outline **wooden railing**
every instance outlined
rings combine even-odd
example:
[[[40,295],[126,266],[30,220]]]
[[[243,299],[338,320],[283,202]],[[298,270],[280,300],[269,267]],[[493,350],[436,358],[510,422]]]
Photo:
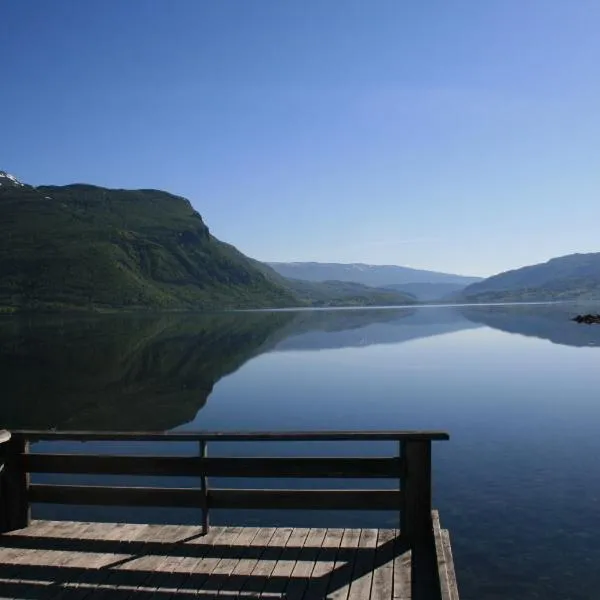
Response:
[[[30,503],[135,506],[194,507],[201,510],[203,531],[209,530],[209,509],[276,509],[399,510],[402,536],[412,545],[432,536],[431,505],[431,441],[450,439],[446,433],[421,431],[389,432],[167,433],[63,432],[18,431],[0,445],[0,462],[6,465],[0,481],[0,533],[25,528],[30,522]],[[207,451],[208,443],[257,441],[329,442],[390,441],[397,443],[397,452],[390,456],[376,457],[210,457]],[[39,441],[109,441],[194,442],[198,444],[198,455],[170,456],[36,453],[30,451],[30,443]],[[397,479],[400,485],[395,489],[245,489],[214,488],[209,486],[208,477],[277,478]],[[30,483],[30,473],[114,475],[181,476],[198,478],[198,488],[154,487],[122,487],[91,485],[65,485]]]

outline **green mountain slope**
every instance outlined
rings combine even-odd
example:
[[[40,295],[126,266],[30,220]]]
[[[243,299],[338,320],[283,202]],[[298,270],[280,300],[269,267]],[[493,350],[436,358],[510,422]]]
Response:
[[[257,270],[250,260],[230,245],[222,243],[212,236],[200,216],[186,199],[156,190],[113,190],[87,185],[7,188],[0,188],[0,305],[20,308],[153,308],[162,309],[183,308],[291,306],[297,303],[293,295]]]
[[[222,243],[212,236],[200,216],[186,199],[156,190],[113,190],[87,185],[71,185],[60,187],[0,187],[0,305],[19,309],[52,308],[151,308],[162,309],[185,308],[293,306],[298,302],[289,291],[271,280],[254,266],[253,262],[230,245]]]
[[[470,301],[533,301],[556,300],[600,300],[600,253],[590,253],[588,254],[576,254],[555,258],[545,263],[533,265],[499,274],[467,287],[462,292],[463,298]]]
[[[412,301],[407,295],[340,283],[314,284],[288,281],[268,266],[245,256],[233,247],[213,237],[201,217],[187,199],[157,190],[117,190],[82,184],[34,187],[22,184],[3,172],[0,190],[0,312],[27,310],[113,310],[117,309],[192,310],[310,306],[402,304]]]

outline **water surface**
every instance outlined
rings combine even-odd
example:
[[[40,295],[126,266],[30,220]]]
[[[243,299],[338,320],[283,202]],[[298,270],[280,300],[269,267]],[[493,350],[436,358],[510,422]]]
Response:
[[[434,502],[451,534],[462,598],[589,599],[600,586],[600,475],[596,466],[600,450],[600,327],[577,325],[568,320],[577,310],[567,306],[457,307],[338,311],[267,312],[194,316],[5,319],[0,321],[0,374],[3,384],[0,423],[8,428],[159,430],[320,429],[440,429],[450,432],[451,441],[434,444]],[[394,526],[396,514],[220,513],[211,519],[259,523]],[[117,509],[61,509],[36,506],[36,515],[69,518],[130,518],[175,521],[195,520],[198,514],[160,510],[125,515]],[[277,446],[222,446],[216,452],[366,454],[394,451],[391,446],[331,444],[328,448]],[[131,450],[124,444],[105,449],[111,452]],[[147,443],[138,451],[153,452]],[[87,452],[101,447],[87,444]],[[181,446],[172,452],[190,452]]]

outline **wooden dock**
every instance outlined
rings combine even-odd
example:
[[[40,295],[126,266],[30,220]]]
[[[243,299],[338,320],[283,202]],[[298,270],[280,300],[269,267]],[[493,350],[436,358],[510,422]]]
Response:
[[[365,433],[366,438],[399,440],[401,453],[394,458],[299,458],[207,457],[206,442],[225,439],[265,439],[265,434],[193,434],[193,440],[201,439],[198,457],[172,457],[30,454],[27,440],[44,439],[122,439],[120,434],[69,434],[20,432],[4,445],[3,460],[6,466],[0,492],[0,598],[58,600],[93,598],[145,600],[213,598],[364,599],[459,600],[448,532],[441,529],[437,512],[431,510],[430,449],[431,439],[445,439],[438,434],[418,432]],[[208,512],[210,507],[382,510],[399,509],[401,529],[368,529],[209,527]],[[29,520],[29,502],[69,504],[168,506],[197,506],[202,509],[202,523],[197,526],[183,525],[116,524]],[[242,471],[246,477],[395,477],[401,480],[403,494],[398,490],[270,490],[210,489],[206,475],[239,476]],[[62,473],[199,475],[199,488],[145,488],[30,484],[29,473]],[[350,433],[293,434],[274,434],[266,439],[354,439]],[[126,434],[133,438],[170,440],[175,434]]]

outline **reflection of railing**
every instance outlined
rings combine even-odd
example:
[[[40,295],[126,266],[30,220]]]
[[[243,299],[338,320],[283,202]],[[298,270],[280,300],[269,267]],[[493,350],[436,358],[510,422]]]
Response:
[[[443,432],[365,432],[155,433],[58,432],[21,431],[13,433],[12,438],[0,447],[6,466],[2,484],[0,530],[5,532],[26,527],[30,519],[30,503],[80,504],[87,505],[194,507],[201,509],[203,529],[208,530],[209,509],[321,509],[344,510],[400,510],[402,535],[411,545],[431,536],[431,441],[449,439]],[[392,456],[375,457],[208,457],[207,444],[221,442],[254,442],[258,441],[330,442],[391,441],[398,443],[398,453]],[[139,456],[33,453],[29,451],[29,442],[43,441],[108,441],[195,442],[199,444],[199,454],[191,456]],[[224,489],[209,487],[208,477],[283,478],[399,479],[400,489]],[[76,485],[31,484],[29,473],[116,475],[175,476],[198,477],[198,488],[154,487],[128,487]]]

